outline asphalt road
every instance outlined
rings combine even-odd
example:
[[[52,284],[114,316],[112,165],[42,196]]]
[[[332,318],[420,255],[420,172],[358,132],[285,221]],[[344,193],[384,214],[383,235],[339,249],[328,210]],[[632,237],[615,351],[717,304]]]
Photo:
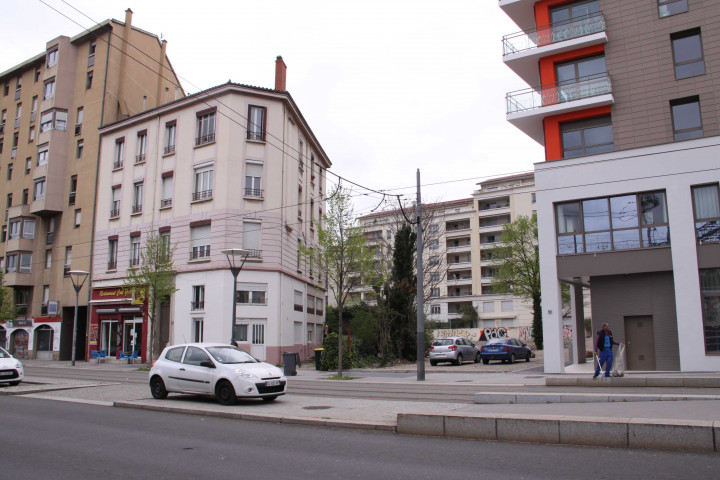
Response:
[[[309,427],[144,411],[9,396],[0,398],[0,417],[4,434],[4,454],[0,469],[2,478],[103,479],[173,479],[264,478],[321,479],[350,478],[435,479],[442,478],[554,479],[651,478],[655,480],[677,478],[714,478],[720,466],[720,455],[711,454],[491,442],[406,436],[383,432]]]

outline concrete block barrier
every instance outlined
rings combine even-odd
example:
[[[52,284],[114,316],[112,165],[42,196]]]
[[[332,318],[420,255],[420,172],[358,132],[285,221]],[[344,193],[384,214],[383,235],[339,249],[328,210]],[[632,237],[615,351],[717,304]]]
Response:
[[[495,416],[483,417],[475,417],[445,416],[445,435],[455,438],[463,438],[474,439],[493,440],[497,439],[497,428]]]
[[[673,422],[666,420],[638,419],[628,421],[628,446],[632,448],[652,448],[676,450],[705,451],[715,451],[715,441],[712,421],[685,420],[681,423]]]
[[[397,432],[405,434],[427,436],[445,436],[445,419],[443,415],[405,414],[400,413],[397,418]]]
[[[559,443],[559,418],[562,417],[548,415],[544,416],[537,416],[530,418],[508,414],[497,416],[497,440],[504,441],[520,441],[536,443],[550,443],[555,444]]]
[[[560,443],[564,444],[621,447],[627,446],[627,424],[630,420],[629,418],[625,419],[617,418],[611,419],[600,417],[566,417],[559,422],[560,434]]]

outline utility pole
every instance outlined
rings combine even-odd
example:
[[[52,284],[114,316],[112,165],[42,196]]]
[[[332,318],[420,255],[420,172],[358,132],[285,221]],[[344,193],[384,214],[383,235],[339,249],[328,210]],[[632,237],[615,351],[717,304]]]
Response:
[[[421,203],[420,170],[417,168],[417,187],[416,210],[416,232],[417,278],[417,381],[425,381],[425,346],[424,341],[425,337],[424,330],[424,293],[423,270],[422,226],[421,217],[422,210]]]

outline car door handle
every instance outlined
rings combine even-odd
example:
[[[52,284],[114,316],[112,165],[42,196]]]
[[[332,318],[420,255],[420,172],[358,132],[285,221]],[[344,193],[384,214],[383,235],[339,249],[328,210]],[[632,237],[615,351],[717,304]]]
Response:
[[[182,371],[185,371],[185,368],[181,368],[178,370]]]

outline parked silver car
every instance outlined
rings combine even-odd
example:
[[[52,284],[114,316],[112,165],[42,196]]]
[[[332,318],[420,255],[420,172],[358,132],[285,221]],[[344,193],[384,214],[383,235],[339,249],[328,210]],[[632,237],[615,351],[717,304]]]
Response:
[[[449,362],[459,366],[465,361],[473,361],[476,363],[480,361],[480,351],[478,347],[469,340],[463,337],[448,337],[435,340],[430,347],[429,354],[430,364],[434,366],[441,362]]]

